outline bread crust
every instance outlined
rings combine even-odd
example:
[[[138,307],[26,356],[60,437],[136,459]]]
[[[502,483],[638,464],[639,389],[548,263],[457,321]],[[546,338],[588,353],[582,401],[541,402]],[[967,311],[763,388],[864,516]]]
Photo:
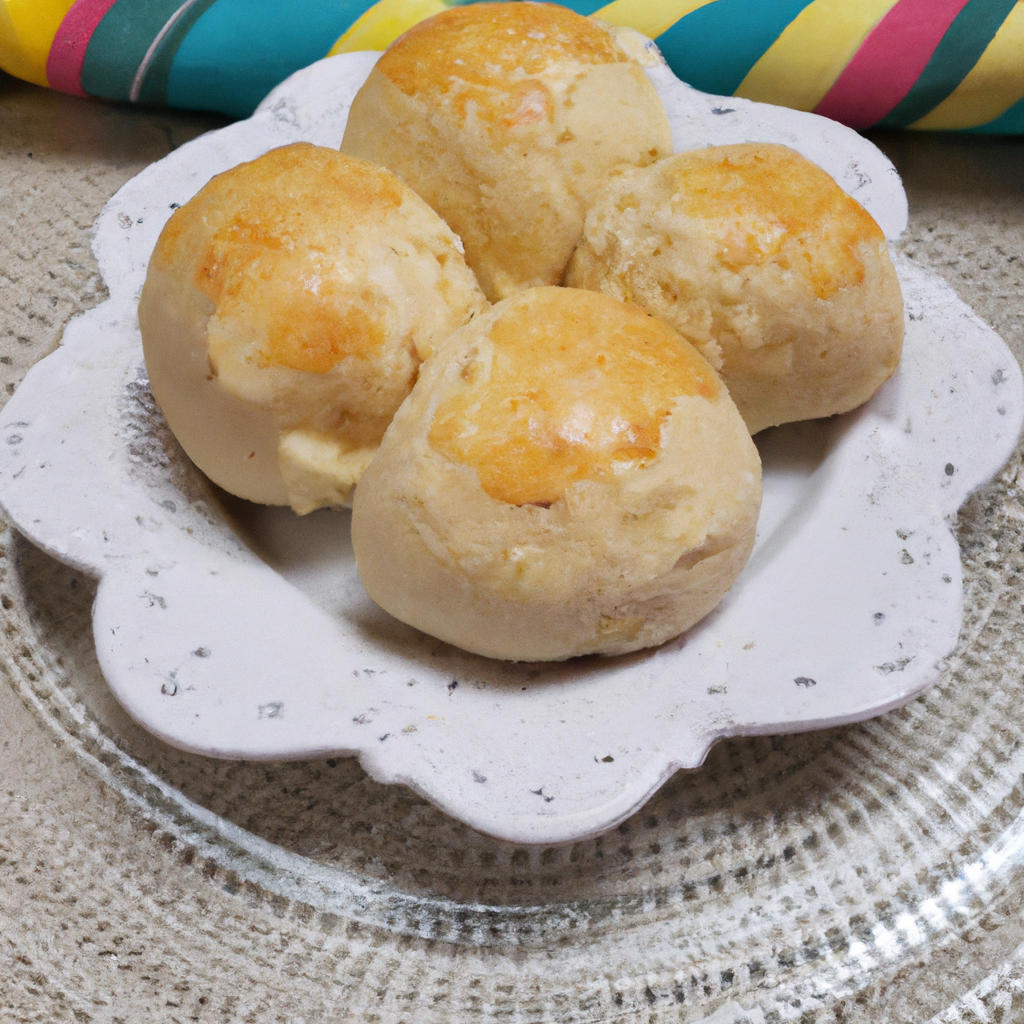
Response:
[[[670,329],[638,309],[594,293],[557,288],[521,291],[453,334],[423,366],[419,381],[394,420],[355,494],[352,531],[358,571],[369,596],[398,619],[467,650],[506,660],[558,660],[589,653],[619,654],[660,643],[688,628],[716,606],[745,563],[753,543],[761,495],[760,460],[742,420],[711,367]],[[536,354],[523,340],[536,332],[557,351],[516,390],[506,382]],[[634,395],[647,358],[672,364],[669,372]],[[516,408],[506,433],[488,410]]]
[[[302,143],[280,148],[219,175],[168,220],[151,258],[138,312],[153,394],[186,453],[215,482],[233,494],[267,504],[288,504],[303,514],[319,506],[348,504],[354,485],[436,341],[481,311],[487,305],[462,257],[457,238],[435,213],[392,173],[329,149]]]
[[[523,2],[456,6],[415,26],[386,51],[353,101],[341,149],[392,169],[438,211],[464,241],[467,259],[489,299],[498,299],[526,287],[558,283],[581,232],[586,201],[608,176],[625,167],[645,165],[673,151],[668,119],[658,95],[641,68],[603,25],[554,5]]]
[[[752,433],[773,425],[845,412],[865,402],[894,371],[902,351],[904,303],[882,231],[867,212],[818,167],[785,146],[752,143],[684,152],[609,182],[588,211],[583,236],[565,274],[566,285],[600,291],[641,305],[670,323],[699,349],[721,374]]]

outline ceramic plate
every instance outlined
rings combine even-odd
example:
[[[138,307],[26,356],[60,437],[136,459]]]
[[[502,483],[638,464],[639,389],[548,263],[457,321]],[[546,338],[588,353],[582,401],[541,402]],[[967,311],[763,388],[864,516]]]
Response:
[[[698,766],[714,740],[731,735],[800,731],[870,717],[906,702],[934,682],[957,639],[961,616],[961,559],[948,525],[963,501],[997,471],[1017,441],[1024,406],[1020,373],[1008,349],[942,283],[903,260],[897,262],[907,308],[906,346],[901,368],[866,407],[848,415],[759,434],[766,493],[756,547],[747,569],[719,609],[686,635],[657,649],[618,659],[591,658],[555,665],[502,664],[468,655],[396,623],[368,602],[353,568],[346,513],[321,512],[305,518],[224,498],[193,469],[167,430],[148,390],[135,310],[149,255],[166,218],[216,173],[275,146],[302,139],[337,146],[350,101],[376,56],[356,53],[319,63],[282,84],[250,119],[198,139],[146,170],[113,197],[96,225],[96,251],[111,298],[67,327],[62,348],[32,369],[0,419],[0,497],[9,516],[39,547],[101,580],[93,613],[97,655],[114,695],[144,727],[174,746],[218,757],[281,760],[351,752],[377,781],[404,783],[462,821],[500,838],[526,843],[562,843],[607,830],[629,815],[677,768]],[[855,133],[812,115],[696,93],[656,66],[649,71],[669,108],[676,148],[752,140],[785,142],[823,166],[873,213],[891,239],[903,229],[907,208],[897,176],[885,157]]]

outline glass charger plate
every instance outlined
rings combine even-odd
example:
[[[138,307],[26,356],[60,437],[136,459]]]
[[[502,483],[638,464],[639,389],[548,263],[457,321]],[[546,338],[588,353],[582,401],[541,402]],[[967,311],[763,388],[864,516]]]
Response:
[[[403,788],[373,783],[350,758],[275,765],[213,761],[171,749],[134,724],[111,697],[96,663],[89,634],[93,582],[12,536],[0,564],[6,594],[4,656],[11,683],[59,739],[145,822],[156,846],[209,885],[212,903],[225,900],[228,920],[203,924],[173,914],[193,883],[155,877],[142,887],[168,901],[157,928],[178,924],[181,968],[217,987],[202,969],[199,954],[222,957],[232,913],[248,931],[239,970],[254,956],[269,965],[289,946],[311,965],[280,977],[266,965],[250,984],[258,1021],[344,1013],[357,1020],[444,1022],[477,1020],[689,1022],[712,1018],[717,1022],[925,1020],[955,1002],[937,1021],[987,1021],[1024,1008],[1024,951],[1018,951],[1024,828],[1022,718],[1017,554],[1024,545],[1016,479],[1022,468],[1018,454],[996,482],[962,511],[960,527],[968,611],[957,650],[939,684],[908,706],[866,723],[799,735],[728,740],[715,746],[700,771],[677,773],[637,814],[603,837],[559,847],[524,847],[487,838],[460,825]],[[113,905],[136,898],[119,882]]]

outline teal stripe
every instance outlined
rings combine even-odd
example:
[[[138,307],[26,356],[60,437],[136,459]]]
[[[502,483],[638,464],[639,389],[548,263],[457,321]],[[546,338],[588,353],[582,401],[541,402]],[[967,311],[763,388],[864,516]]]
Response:
[[[610,0],[576,0],[559,0],[560,5],[568,8],[584,16],[590,16],[607,4]]]
[[[366,10],[367,0],[306,0],[302,3],[273,0],[218,0],[198,19],[175,53],[167,79],[167,104],[177,107],[210,110],[247,117],[271,89],[292,73],[325,56],[339,36]]]
[[[136,101],[141,104],[152,106],[164,105],[166,101],[167,86],[171,67],[177,50],[194,25],[202,15],[216,0],[196,0],[175,20],[151,57],[144,73],[139,94]]]
[[[965,133],[989,134],[1024,134],[1024,97],[1012,105],[997,118],[985,124],[964,130]]]
[[[608,4],[609,0],[559,0],[559,5],[585,16],[590,16]],[[493,2],[493,0],[443,0],[449,6],[465,6],[482,2]],[[367,0],[367,7],[369,7],[373,0]]]
[[[911,124],[931,111],[955,90],[975,65],[1015,5],[1017,0],[969,0],[939,43],[918,79],[900,102],[875,127],[903,128]]]
[[[607,4],[610,0],[576,0],[559,0],[560,5],[568,8],[584,16],[590,16]]]
[[[814,0],[716,0],[683,17],[657,39],[657,43],[669,65],[678,77],[698,89],[720,95],[732,95],[751,69],[788,26]]]
[[[135,74],[151,44],[168,20],[185,0],[118,0],[104,16],[91,37],[85,55],[81,80],[83,90],[90,95],[119,100],[127,100]]]

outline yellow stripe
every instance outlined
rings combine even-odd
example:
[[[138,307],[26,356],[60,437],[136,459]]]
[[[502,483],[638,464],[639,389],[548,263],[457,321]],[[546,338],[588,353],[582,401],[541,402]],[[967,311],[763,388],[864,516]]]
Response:
[[[0,0],[0,68],[16,77],[44,86],[48,85],[45,70],[50,47],[62,20],[75,0]]]
[[[916,129],[959,129],[977,126],[995,119],[1024,96],[1024,2],[1019,0],[977,63],[956,89],[940,104],[909,127]]]
[[[752,68],[736,91],[736,95],[804,110],[813,110],[831,88],[871,31],[895,5],[896,0],[813,0],[783,32]]]
[[[405,31],[426,18],[447,9],[447,5],[440,0],[379,0],[354,22],[352,26],[335,42],[328,55],[365,50],[384,50]]]
[[[615,0],[595,12],[592,16],[618,26],[630,27],[653,39],[665,32],[684,16],[715,0]]]

